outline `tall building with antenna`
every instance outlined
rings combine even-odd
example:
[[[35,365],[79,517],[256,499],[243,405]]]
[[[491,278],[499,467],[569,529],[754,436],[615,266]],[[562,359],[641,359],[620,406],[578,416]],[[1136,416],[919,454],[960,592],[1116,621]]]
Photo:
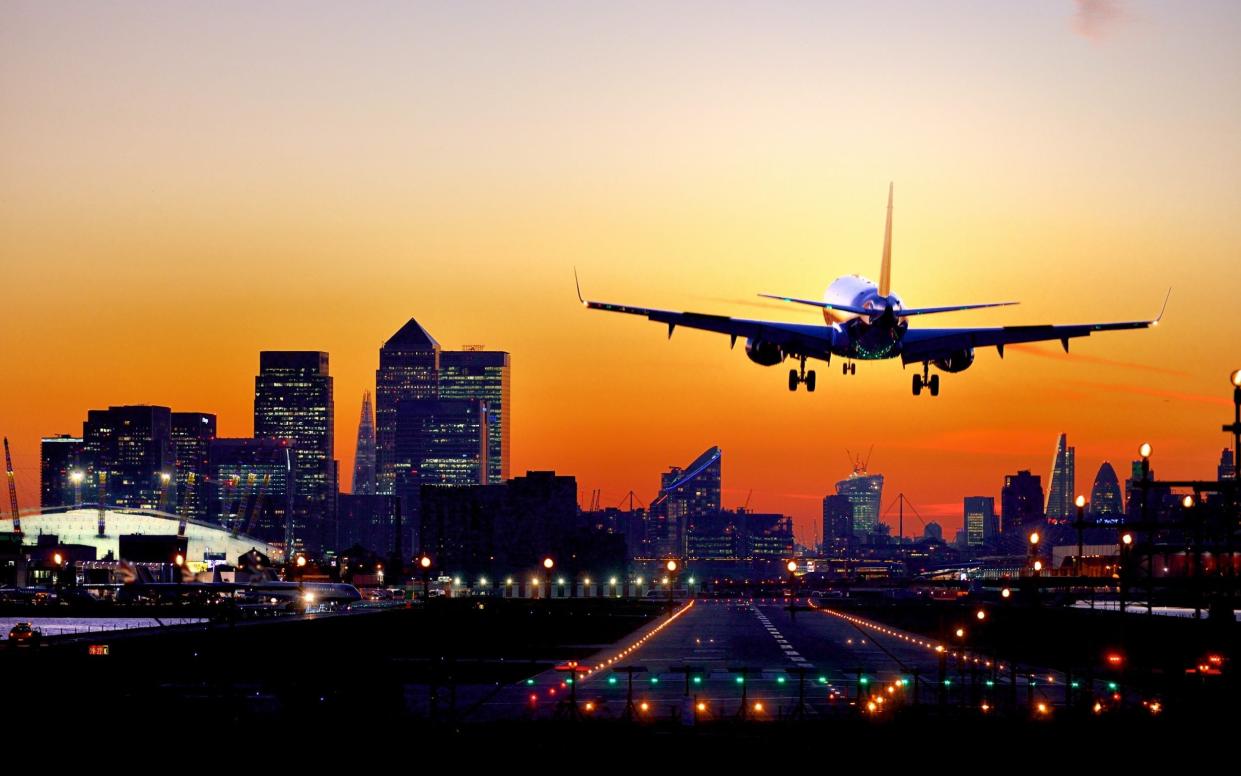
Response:
[[[1063,432],[1059,437],[1052,467],[1045,511],[1046,518],[1052,523],[1062,523],[1070,521],[1075,516],[1075,448],[1067,445],[1067,435]]]
[[[351,492],[354,495],[376,495],[376,444],[374,419],[370,392],[366,391],[363,398],[357,436],[355,460]]]

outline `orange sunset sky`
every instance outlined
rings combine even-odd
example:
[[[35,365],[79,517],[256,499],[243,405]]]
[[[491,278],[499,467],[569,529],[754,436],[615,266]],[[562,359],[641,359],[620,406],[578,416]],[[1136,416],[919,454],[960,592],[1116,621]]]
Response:
[[[845,451],[874,449],[870,468],[887,476],[886,503],[902,492],[951,539],[965,495],[998,495],[1003,474],[1028,467],[1047,479],[1056,436],[1064,430],[1078,450],[1078,491],[1087,491],[1099,463],[1108,458],[1123,476],[1139,442],[1151,441],[1158,476],[1212,475],[1232,412],[1226,376],[1241,364],[1241,5],[1234,2],[984,2],[360,3],[7,2],[0,6],[0,432],[11,438],[22,505],[37,504],[39,436],[80,431],[87,409],[136,402],[218,413],[221,435],[251,434],[253,381],[261,349],[326,349],[336,381],[336,450],[348,490],[361,393],[373,387],[380,343],[412,315],[448,348],[478,343],[513,353],[513,470],[550,469],[577,476],[583,504],[600,487],[604,505],[655,495],[661,471],[716,444],[724,449],[724,504],[795,515],[801,541],[815,539],[821,499],[849,469]],[[572,290],[575,266],[588,296],[607,301],[812,323],[819,313],[758,301],[757,291],[816,297],[839,274],[877,275],[888,180],[896,181],[893,288],[911,306],[1019,299],[1020,307],[940,316],[913,325],[1060,323],[1152,317],[1171,286],[1167,317],[1157,329],[1079,339],[1066,357],[1057,344],[982,351],[970,371],[942,377],[942,396],[913,398],[899,362],[861,363],[854,378],[819,364],[819,391],[788,393],[785,369],[754,366],[722,336],[665,328],[645,320],[582,310]]]

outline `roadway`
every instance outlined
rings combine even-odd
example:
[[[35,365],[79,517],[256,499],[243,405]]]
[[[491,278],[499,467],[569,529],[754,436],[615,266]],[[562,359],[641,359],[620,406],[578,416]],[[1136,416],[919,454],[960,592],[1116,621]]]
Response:
[[[728,600],[701,599],[676,603],[677,610],[581,662],[576,688],[570,687],[568,671],[548,671],[500,690],[471,713],[476,719],[547,718],[572,712],[565,700],[575,694],[579,714],[606,717],[624,716],[631,697],[635,716],[705,720],[740,716],[769,719],[808,716],[892,713],[892,709],[909,704],[964,706],[984,713],[1005,704],[1047,704],[1048,709],[1063,701],[1062,676],[1044,671],[1033,677],[1017,676],[1014,694],[1007,665],[993,664],[987,656],[966,655],[950,646],[942,648],[920,636],[864,621],[804,600],[793,612],[783,599]],[[627,668],[633,668],[631,696]]]

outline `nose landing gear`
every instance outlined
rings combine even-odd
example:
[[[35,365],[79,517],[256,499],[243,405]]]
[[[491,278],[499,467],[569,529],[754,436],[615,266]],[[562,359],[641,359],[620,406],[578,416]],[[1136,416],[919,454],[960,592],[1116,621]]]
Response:
[[[800,370],[792,369],[789,372],[789,391],[796,391],[799,384],[805,384],[807,392],[814,392],[816,385],[816,374],[814,370],[807,371],[805,367],[806,361],[805,356],[800,359]]]
[[[928,389],[932,397],[938,396],[939,392],[939,375],[928,375],[929,371],[929,363],[923,362],[923,375],[914,374],[912,382],[912,392],[914,396],[919,396],[924,387]]]

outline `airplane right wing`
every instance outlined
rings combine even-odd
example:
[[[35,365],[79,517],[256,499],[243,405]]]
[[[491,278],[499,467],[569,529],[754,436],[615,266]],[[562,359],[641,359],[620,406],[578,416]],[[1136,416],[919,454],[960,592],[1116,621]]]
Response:
[[[1153,319],[1133,321],[1062,325],[1040,325],[939,329],[909,329],[902,340],[901,355],[903,364],[935,360],[963,350],[981,347],[996,347],[1002,357],[1004,345],[1045,341],[1059,341],[1067,353],[1070,339],[1084,337],[1096,332],[1147,328],[1157,325],[1162,318],[1167,304],[1167,296],[1159,315]]]

